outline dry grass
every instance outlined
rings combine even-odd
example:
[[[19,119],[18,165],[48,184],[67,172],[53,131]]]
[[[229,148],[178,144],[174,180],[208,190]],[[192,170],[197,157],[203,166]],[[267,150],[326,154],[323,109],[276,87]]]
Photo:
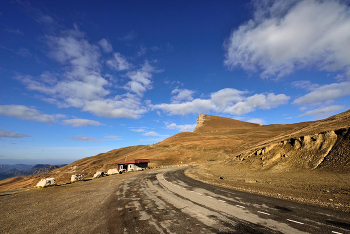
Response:
[[[151,166],[184,164],[197,164],[202,165],[203,170],[194,169],[190,172],[191,176],[207,182],[242,190],[255,192],[267,195],[335,208],[349,211],[350,174],[346,173],[341,174],[337,172],[349,172],[350,164],[350,139],[345,138],[341,141],[337,140],[336,145],[320,165],[321,170],[301,170],[302,165],[296,150],[293,157],[275,159],[275,155],[270,155],[267,159],[274,159],[269,162],[263,162],[260,155],[255,155],[245,158],[240,156],[248,152],[252,152],[289,139],[344,128],[350,128],[350,111],[342,113],[324,120],[284,125],[268,125],[264,126],[216,116],[200,115],[197,127],[193,133],[179,133],[157,144],[126,147],[79,160],[62,168],[54,170],[47,174],[43,175],[0,181],[0,191],[2,191],[34,186],[41,178],[54,177],[58,183],[69,181],[72,174],[81,174],[86,178],[91,177],[97,171],[106,171],[111,168],[115,168],[117,163],[126,160],[145,158],[150,159]],[[305,153],[304,161],[312,161],[317,151],[308,151],[309,155]],[[217,178],[221,176],[225,177],[224,181]],[[293,152],[291,146],[288,152]]]

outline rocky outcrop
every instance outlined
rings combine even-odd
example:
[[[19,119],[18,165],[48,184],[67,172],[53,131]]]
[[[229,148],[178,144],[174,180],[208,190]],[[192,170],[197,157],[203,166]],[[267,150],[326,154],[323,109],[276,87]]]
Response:
[[[56,181],[55,178],[46,178],[41,180],[37,183],[36,187],[45,187],[49,186],[56,185]]]
[[[194,128],[194,132],[203,126],[203,124],[207,119],[207,115],[203,114],[199,114],[199,115],[196,122],[197,122],[197,125],[195,129]]]
[[[93,177],[94,178],[98,178],[106,176],[107,175],[103,172],[98,171],[98,172],[95,173]]]
[[[264,169],[271,169],[277,165],[279,170],[287,169],[309,169],[313,170],[319,167],[319,165],[323,163],[325,159],[336,144],[340,137],[342,138],[341,134],[346,135],[343,131],[346,131],[349,136],[348,130],[335,130],[337,131],[328,131],[317,134],[292,138],[270,144],[259,149],[255,149],[254,151],[247,151],[235,157],[238,161],[244,161],[250,158],[250,162],[255,162],[256,168],[258,164]]]
[[[107,172],[108,175],[119,174],[119,172],[117,168],[113,168],[115,169],[109,169]]]
[[[83,181],[84,179],[83,175],[79,174],[74,174],[76,175],[72,175],[71,178],[71,182]]]

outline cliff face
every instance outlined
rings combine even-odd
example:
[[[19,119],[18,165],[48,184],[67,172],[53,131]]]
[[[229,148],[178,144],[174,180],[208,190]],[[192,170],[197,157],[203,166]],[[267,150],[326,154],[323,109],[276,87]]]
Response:
[[[235,160],[243,162],[249,159],[255,170],[275,170],[279,171],[308,169],[309,170],[322,169],[333,170],[339,172],[348,172],[350,168],[350,159],[349,155],[350,149],[350,128],[344,128],[333,131],[333,130],[317,134],[301,136],[302,137],[291,138],[278,142],[267,144],[264,147],[245,151],[235,157]]]

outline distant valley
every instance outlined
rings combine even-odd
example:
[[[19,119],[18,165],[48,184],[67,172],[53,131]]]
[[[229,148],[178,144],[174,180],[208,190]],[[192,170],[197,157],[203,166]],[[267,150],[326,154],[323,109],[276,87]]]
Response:
[[[0,164],[0,180],[18,176],[26,176],[39,174],[43,174],[47,173],[52,170],[55,169],[65,166],[66,166],[66,164],[60,165],[40,164],[33,165],[21,164]]]

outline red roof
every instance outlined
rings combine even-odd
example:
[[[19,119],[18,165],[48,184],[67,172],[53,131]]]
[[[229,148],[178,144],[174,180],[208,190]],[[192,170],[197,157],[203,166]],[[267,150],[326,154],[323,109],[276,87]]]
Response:
[[[134,159],[136,160],[131,160],[123,162],[118,163],[118,165],[125,164],[131,164],[144,163],[148,163],[151,161],[147,159]]]

